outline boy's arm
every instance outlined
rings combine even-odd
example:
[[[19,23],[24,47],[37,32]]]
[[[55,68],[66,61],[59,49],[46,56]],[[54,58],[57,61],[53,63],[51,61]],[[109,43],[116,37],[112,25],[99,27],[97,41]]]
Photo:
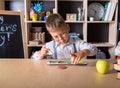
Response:
[[[78,55],[82,58],[89,55],[90,53],[91,52],[87,49],[82,49],[84,50],[81,50],[76,53],[74,53],[74,55]]]
[[[83,57],[88,56],[90,55],[90,51],[88,49],[84,49],[80,51],[81,54],[82,52]],[[80,52],[78,52],[78,53],[79,53]]]
[[[46,56],[49,50],[50,49],[48,49],[44,46],[42,46],[41,50],[35,52],[31,57],[33,59],[43,59],[44,57],[45,56]]]
[[[45,55],[41,55],[40,52],[41,51],[36,51],[31,57],[31,59],[42,60],[40,59],[49,58],[53,58],[51,57],[50,56],[51,52],[47,52],[49,53]]]
[[[91,44],[90,44],[88,49],[90,52],[91,53],[87,56],[91,56],[96,55],[97,51],[98,51],[97,47]]]
[[[39,51],[36,51],[31,57],[32,59],[36,59],[37,60],[41,59],[39,56]]]
[[[84,52],[84,53],[86,53],[88,52],[85,52],[86,50],[90,52],[88,53],[90,54],[85,54],[88,56],[92,56],[96,54],[98,50],[97,47],[90,43],[89,43],[82,41],[80,45],[80,50],[85,50]]]

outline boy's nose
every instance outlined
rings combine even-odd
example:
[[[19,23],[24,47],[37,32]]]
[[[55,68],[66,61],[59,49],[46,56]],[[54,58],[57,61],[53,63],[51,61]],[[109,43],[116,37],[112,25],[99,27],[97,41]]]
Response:
[[[60,34],[58,37],[61,41],[63,38]]]

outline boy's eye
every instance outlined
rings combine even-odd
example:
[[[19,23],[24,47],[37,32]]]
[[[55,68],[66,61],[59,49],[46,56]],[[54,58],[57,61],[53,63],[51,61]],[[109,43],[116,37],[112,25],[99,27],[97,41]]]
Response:
[[[64,37],[67,33],[68,32],[64,32],[62,33],[54,36],[52,36],[56,39],[60,37]]]
[[[58,38],[58,36],[53,36],[54,38]]]

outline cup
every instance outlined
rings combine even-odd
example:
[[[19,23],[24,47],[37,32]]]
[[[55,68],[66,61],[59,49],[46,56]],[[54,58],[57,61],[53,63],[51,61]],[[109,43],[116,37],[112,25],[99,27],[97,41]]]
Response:
[[[32,17],[32,21],[37,21],[37,16],[39,16],[35,13]]]
[[[90,21],[94,21],[94,18],[92,17],[90,17]]]

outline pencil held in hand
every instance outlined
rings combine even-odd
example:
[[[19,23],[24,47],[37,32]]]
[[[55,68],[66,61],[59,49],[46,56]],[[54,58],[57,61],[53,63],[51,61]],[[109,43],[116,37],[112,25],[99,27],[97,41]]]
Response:
[[[48,53],[49,54],[51,54],[49,55],[53,54],[51,50],[49,48]]]
[[[41,50],[43,52],[45,53],[43,54],[51,54],[49,55],[53,54],[51,50],[48,48],[47,49],[45,45],[44,45]]]

